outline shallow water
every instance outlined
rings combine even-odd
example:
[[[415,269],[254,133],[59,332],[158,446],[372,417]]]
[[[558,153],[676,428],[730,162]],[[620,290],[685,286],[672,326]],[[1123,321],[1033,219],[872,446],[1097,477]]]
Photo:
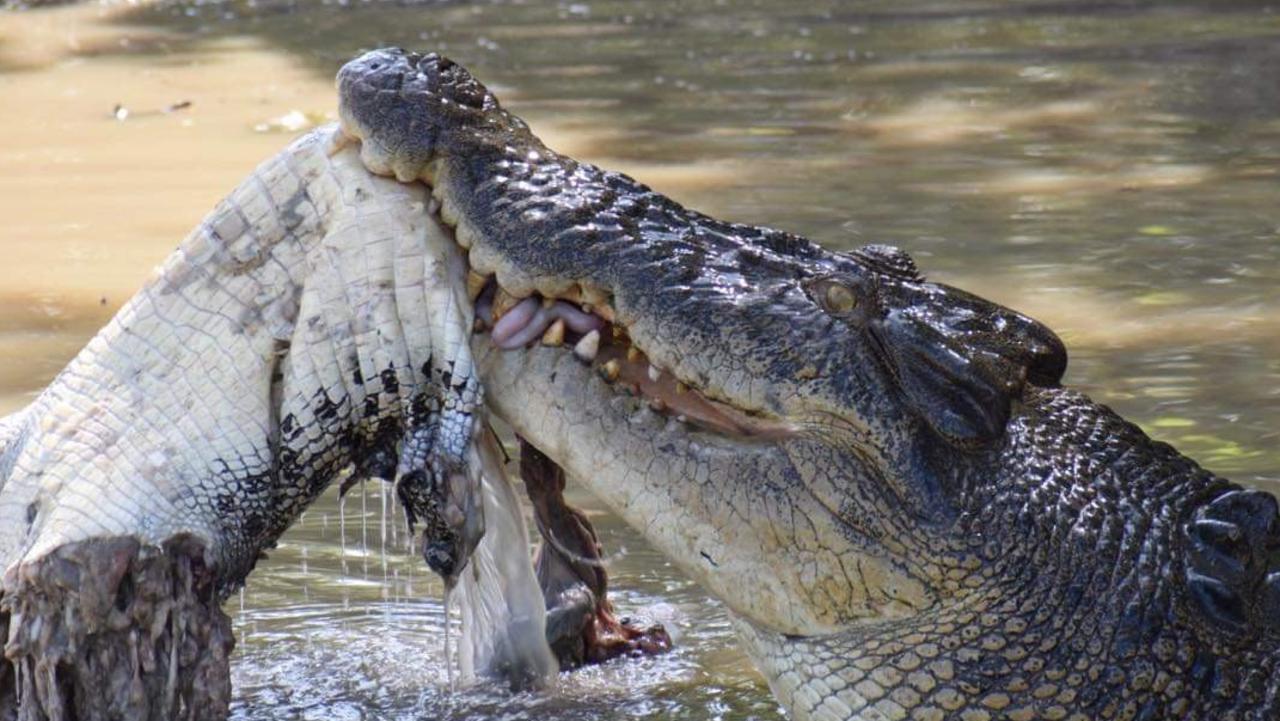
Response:
[[[693,206],[726,218],[782,226],[836,247],[886,241],[913,251],[925,271],[1047,320],[1073,351],[1068,380],[1223,474],[1280,491],[1280,315],[1280,3],[1237,0],[1009,0],[822,2],[364,2],[360,0],[192,0],[118,5],[80,4],[0,13],[0,96],[6,101],[0,143],[0,413],[17,408],[50,379],[215,201],[295,133],[333,113],[332,73],[358,49],[389,44],[445,51],[478,73],[555,148],[629,172]],[[418,562],[398,553],[381,560],[377,488],[371,486],[365,528],[373,555],[361,553],[359,495],[348,500],[343,554],[335,499],[326,497],[252,578],[241,605],[231,602],[241,640],[236,656],[237,718],[778,718],[767,692],[734,647],[721,610],[611,516],[599,516],[605,543],[630,551],[613,565],[621,606],[662,616],[679,634],[676,654],[572,675],[556,693],[515,698],[484,689],[449,697],[442,692],[440,590]]]

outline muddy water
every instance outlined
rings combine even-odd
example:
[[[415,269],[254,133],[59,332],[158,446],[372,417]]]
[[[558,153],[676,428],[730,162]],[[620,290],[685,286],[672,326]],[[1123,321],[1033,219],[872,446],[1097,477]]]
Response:
[[[883,241],[910,249],[926,271],[1036,315],[1064,334],[1074,354],[1068,380],[1224,474],[1280,491],[1280,315],[1280,3],[1241,0],[1085,2],[872,0],[867,2],[397,2],[350,0],[191,0],[0,11],[0,368],[0,412],[16,409],[45,384],[206,211],[260,160],[333,111],[332,73],[360,48],[389,44],[444,50],[477,71],[555,147],[627,171],[688,203],[723,217],[786,227],[838,248]],[[575,674],[554,693],[511,698],[486,688],[451,696],[442,692],[440,589],[388,534],[383,560],[380,489],[349,498],[343,517],[330,497],[307,515],[231,605],[241,640],[236,659],[237,718],[778,718],[768,694],[732,644],[721,611],[609,515],[598,516],[606,544],[628,552],[613,563],[622,606],[662,618],[679,634],[677,654]]]

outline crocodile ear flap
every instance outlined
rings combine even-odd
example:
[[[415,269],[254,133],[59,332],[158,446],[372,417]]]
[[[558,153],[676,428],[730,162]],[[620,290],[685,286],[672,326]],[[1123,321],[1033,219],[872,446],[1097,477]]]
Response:
[[[920,417],[941,435],[957,445],[977,445],[996,439],[1002,435],[1009,417],[1013,390],[1008,384],[998,382],[988,371],[972,359],[938,346],[923,347],[917,342],[890,339],[886,344],[897,381],[906,398]]]

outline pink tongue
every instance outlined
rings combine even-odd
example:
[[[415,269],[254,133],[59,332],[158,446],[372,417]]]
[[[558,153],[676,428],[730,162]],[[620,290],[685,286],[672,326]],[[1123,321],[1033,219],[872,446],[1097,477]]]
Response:
[[[493,341],[501,347],[509,349],[519,346],[508,344],[512,337],[527,327],[540,308],[540,301],[536,298],[530,297],[523,300],[501,317],[494,326],[491,334]]]
[[[569,329],[580,334],[585,334],[592,330],[597,330],[603,327],[605,323],[603,319],[593,314],[586,313],[570,303],[562,302],[557,302],[554,307],[555,315],[564,320]]]
[[[562,319],[570,330],[581,334],[604,327],[604,321],[596,315],[586,313],[569,303],[558,301],[550,308],[543,307],[537,298],[530,297],[523,300],[505,314],[495,325],[491,334],[494,343],[503,349],[509,350],[521,347],[540,337],[556,319]]]

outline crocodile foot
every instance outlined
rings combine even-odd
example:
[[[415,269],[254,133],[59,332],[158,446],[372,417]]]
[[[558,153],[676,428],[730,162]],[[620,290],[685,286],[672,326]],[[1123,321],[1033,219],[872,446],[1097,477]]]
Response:
[[[640,626],[616,615],[607,595],[608,579],[602,556],[602,547],[590,522],[582,512],[567,505],[564,497],[565,477],[563,469],[531,445],[521,440],[520,469],[543,542],[536,561],[537,576],[547,607],[547,639],[563,670],[607,661],[620,656],[631,657],[664,653],[672,647],[671,638],[662,625]]]

